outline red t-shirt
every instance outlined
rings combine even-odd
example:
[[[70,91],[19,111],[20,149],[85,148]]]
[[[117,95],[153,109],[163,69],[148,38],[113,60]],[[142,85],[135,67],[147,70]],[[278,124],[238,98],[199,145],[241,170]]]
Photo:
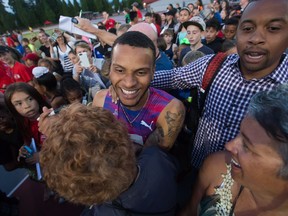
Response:
[[[16,62],[12,68],[10,68],[11,72],[13,76],[14,81],[17,82],[28,82],[32,80],[32,74],[30,73],[28,69],[25,65],[20,63],[16,61]]]
[[[8,46],[11,47],[15,47],[13,39],[11,37],[7,37],[6,40]]]
[[[36,66],[37,65],[35,65],[28,67],[26,66],[28,71],[31,76],[32,78],[33,76],[32,72],[33,70]]]
[[[108,30],[111,28],[115,28],[116,21],[113,19],[109,18],[106,22],[105,24],[105,28]]]
[[[7,88],[8,85],[14,82],[13,80],[7,73],[10,69],[6,66],[0,61],[0,92],[4,93],[6,88]]]
[[[40,132],[39,131],[38,126],[38,122],[37,120],[33,121],[28,120],[32,135],[32,138],[34,138],[36,145],[41,148],[41,147],[43,143],[45,138],[44,138],[45,136]]]
[[[155,26],[157,30],[158,38],[160,35],[161,31],[161,27],[157,24],[154,23]]]
[[[139,20],[142,20],[143,18],[141,11],[138,9],[137,11],[137,15]]]

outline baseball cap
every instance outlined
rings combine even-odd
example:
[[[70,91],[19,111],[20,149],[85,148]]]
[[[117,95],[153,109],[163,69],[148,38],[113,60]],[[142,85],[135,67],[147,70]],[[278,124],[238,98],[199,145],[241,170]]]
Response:
[[[174,16],[174,15],[173,11],[169,10],[163,14],[168,15]]]
[[[28,54],[22,58],[24,61],[28,60],[28,59],[32,61],[38,61],[40,59],[38,55],[34,53],[30,53]]]
[[[188,26],[193,25],[199,27],[201,31],[205,31],[206,29],[206,25],[204,21],[201,17],[197,16],[193,17],[190,20],[183,23],[184,28],[188,29],[187,28]]]
[[[1,44],[0,49],[0,53],[4,53],[9,52],[9,48],[8,50],[7,46],[2,46]]]
[[[49,71],[49,69],[45,67],[39,66],[34,68],[33,67],[32,73],[36,79],[44,75],[45,73],[46,75]]]
[[[139,5],[138,2],[134,2],[131,6],[139,7],[137,6]]]

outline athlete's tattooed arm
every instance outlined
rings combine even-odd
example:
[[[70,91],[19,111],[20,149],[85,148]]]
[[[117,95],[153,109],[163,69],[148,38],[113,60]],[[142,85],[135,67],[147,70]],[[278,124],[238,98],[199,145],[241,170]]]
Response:
[[[149,143],[145,144],[145,146],[152,145],[158,145],[166,149],[170,149],[173,145],[182,127],[185,116],[185,109],[183,103],[176,99],[173,99],[165,108],[161,113],[157,121],[157,129],[150,135],[148,139]]]

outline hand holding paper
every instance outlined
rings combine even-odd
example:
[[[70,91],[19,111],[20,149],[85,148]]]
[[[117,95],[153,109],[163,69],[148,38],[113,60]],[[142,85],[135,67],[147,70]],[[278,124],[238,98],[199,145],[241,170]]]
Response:
[[[77,17],[75,18],[78,22],[78,24],[76,26],[72,21],[72,17],[60,16],[59,23],[59,29],[84,36],[95,39],[98,38],[93,34],[90,33],[94,31],[94,30],[98,28],[97,25],[93,25],[90,20],[82,18]]]

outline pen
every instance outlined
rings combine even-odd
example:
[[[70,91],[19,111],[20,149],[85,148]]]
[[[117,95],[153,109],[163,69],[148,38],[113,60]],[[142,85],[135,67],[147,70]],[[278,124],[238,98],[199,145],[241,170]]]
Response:
[[[49,113],[48,117],[52,116],[56,114],[54,110],[53,110]],[[37,120],[38,122],[40,119],[40,117],[38,117]]]
[[[49,113],[48,117],[54,116],[54,115],[59,113],[63,107],[64,107],[66,106],[62,106],[58,108],[53,110]],[[38,117],[37,120],[38,122],[40,119],[40,117]]]

